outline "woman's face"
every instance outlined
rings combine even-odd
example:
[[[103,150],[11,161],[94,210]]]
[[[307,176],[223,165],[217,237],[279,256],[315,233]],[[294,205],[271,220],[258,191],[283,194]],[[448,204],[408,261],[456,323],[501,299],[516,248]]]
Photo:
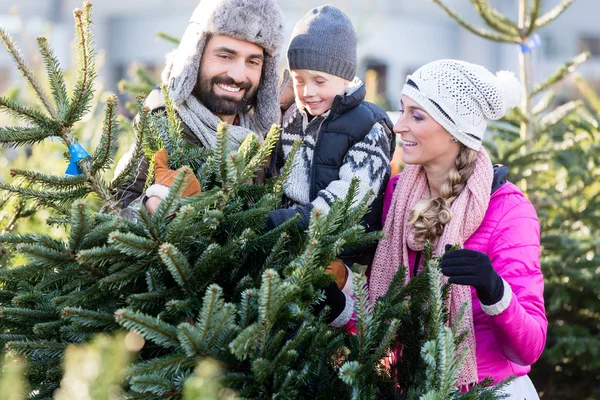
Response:
[[[447,170],[453,165],[460,150],[460,142],[453,142],[451,134],[447,131],[426,112],[416,102],[404,94],[401,101],[401,114],[393,129],[395,133],[400,135],[402,142],[402,158],[405,164],[417,164],[426,167],[442,168]]]

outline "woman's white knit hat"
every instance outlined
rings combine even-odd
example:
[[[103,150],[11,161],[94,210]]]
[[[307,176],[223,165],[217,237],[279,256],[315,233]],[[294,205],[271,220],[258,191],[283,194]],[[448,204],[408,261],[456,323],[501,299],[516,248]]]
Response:
[[[522,95],[522,87],[511,71],[501,71],[494,75],[485,68],[481,66],[457,60],[439,60],[427,64],[420,68],[413,74],[408,76],[402,92],[420,105],[424,110],[453,136],[467,147],[478,150],[481,146],[488,119],[495,120],[502,118],[509,109],[518,105]]]

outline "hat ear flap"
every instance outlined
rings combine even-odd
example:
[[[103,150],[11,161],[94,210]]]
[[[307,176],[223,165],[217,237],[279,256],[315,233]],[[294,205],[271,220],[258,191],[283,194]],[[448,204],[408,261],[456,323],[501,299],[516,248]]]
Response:
[[[252,116],[253,126],[260,132],[256,132],[260,136],[264,137],[270,129],[272,124],[280,120],[281,112],[279,107],[278,88],[278,82],[277,61],[275,57],[267,56],[263,65],[262,78],[256,96],[256,105]]]
[[[197,24],[189,24],[183,36],[179,46],[173,53],[172,62],[168,59],[162,78],[167,83],[169,92],[172,100],[176,106],[181,105],[189,96],[192,92],[196,84],[197,79],[203,52],[205,47],[207,35],[203,34],[203,28]]]

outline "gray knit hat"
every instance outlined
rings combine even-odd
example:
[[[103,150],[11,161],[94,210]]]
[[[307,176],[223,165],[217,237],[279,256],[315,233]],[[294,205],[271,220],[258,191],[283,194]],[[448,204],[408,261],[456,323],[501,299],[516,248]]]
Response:
[[[203,51],[209,35],[224,35],[257,44],[265,50],[265,56],[261,80],[257,93],[257,100],[252,117],[254,128],[265,134],[273,123],[277,123],[280,115],[278,92],[278,59],[283,39],[283,16],[277,0],[201,0],[195,10],[176,50],[167,55],[167,62],[162,74],[162,81],[168,85],[168,89],[175,106],[181,105],[191,94],[196,84]]]
[[[290,69],[305,69],[325,72],[351,81],[355,77],[357,66],[357,53],[356,48],[357,36],[351,21],[343,12],[331,5],[325,5],[310,10],[295,26],[287,53]]]

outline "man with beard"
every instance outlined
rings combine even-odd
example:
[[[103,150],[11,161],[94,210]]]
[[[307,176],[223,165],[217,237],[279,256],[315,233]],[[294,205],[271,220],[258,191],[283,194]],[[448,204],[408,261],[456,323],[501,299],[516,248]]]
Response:
[[[216,145],[216,130],[220,122],[224,121],[230,125],[228,143],[232,150],[236,150],[250,132],[262,140],[273,123],[278,123],[280,116],[278,90],[277,61],[283,38],[283,17],[277,0],[201,0],[194,12],[177,49],[167,56],[167,61],[162,77],[177,113],[182,121],[183,134],[186,140],[195,145],[212,148]],[[175,173],[166,167],[167,153],[162,150],[155,155],[155,183],[143,193],[149,163],[145,159],[141,161],[134,180],[119,190],[118,198],[126,216],[131,216],[131,208],[139,207],[139,202],[143,202],[151,214],[167,194]],[[155,88],[143,104],[153,112],[164,110],[165,105],[160,88]],[[183,195],[199,194],[199,184],[194,177]],[[131,155],[131,151],[120,160],[117,170],[127,165]]]

